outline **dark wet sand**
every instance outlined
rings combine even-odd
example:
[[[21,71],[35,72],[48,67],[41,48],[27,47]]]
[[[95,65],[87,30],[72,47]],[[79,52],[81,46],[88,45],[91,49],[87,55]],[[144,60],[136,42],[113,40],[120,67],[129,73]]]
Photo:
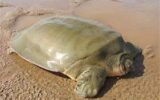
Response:
[[[137,60],[138,63],[135,64],[136,70],[123,77],[119,78],[107,78],[105,85],[99,95],[93,99],[102,100],[160,100],[160,64],[159,62],[160,48],[158,48],[160,42],[159,38],[160,30],[160,20],[158,20],[160,16],[160,7],[158,7],[158,0],[75,0],[76,3],[71,0],[4,0],[6,1],[0,4],[0,100],[81,100],[85,99],[76,95],[73,90],[76,83],[70,79],[65,77],[60,74],[49,72],[38,67],[24,60],[15,54],[7,55],[8,42],[13,34],[17,31],[22,30],[30,26],[35,23],[41,19],[51,16],[60,15],[75,15],[80,16],[85,18],[94,19],[105,24],[121,33],[125,40],[133,43],[137,45],[143,49],[143,56],[140,56]]]

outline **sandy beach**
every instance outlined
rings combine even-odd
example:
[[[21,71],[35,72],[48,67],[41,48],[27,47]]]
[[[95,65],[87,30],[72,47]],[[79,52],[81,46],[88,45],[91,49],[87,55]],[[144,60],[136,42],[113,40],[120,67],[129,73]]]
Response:
[[[90,100],[92,99],[97,100],[160,100],[160,45],[160,2],[157,0],[0,0],[0,100]],[[136,64],[136,69],[133,71],[122,77],[107,78],[105,85],[100,92],[97,97],[93,98],[83,98],[74,93],[74,89],[76,82],[61,74],[47,71],[36,66],[26,61],[17,55],[16,54],[8,55],[7,50],[9,47],[9,42],[12,36],[17,32],[27,28],[42,19],[57,15],[70,15],[79,16],[84,18],[91,19],[98,21],[115,30],[121,33],[125,41],[131,42],[135,44],[143,50],[142,55],[136,59],[139,63]]]

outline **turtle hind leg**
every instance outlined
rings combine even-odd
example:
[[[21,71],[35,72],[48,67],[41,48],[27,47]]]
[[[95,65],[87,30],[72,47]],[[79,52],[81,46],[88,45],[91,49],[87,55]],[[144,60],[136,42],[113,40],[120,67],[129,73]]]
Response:
[[[12,48],[10,46],[7,50],[7,54],[9,55],[15,52],[16,51]]]
[[[75,90],[75,92],[79,95],[83,97],[93,97],[97,95],[102,86],[103,86],[107,75],[105,69],[104,69],[100,67],[96,67],[92,66],[88,68],[87,68],[84,72],[83,71],[77,79],[77,84]]]

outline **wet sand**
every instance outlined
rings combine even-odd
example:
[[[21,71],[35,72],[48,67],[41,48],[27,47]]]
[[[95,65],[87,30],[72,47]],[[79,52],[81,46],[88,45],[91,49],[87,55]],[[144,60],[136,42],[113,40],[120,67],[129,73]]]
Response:
[[[159,21],[160,13],[160,7],[158,7],[158,0],[2,0],[0,3],[0,100],[55,100],[81,100],[85,99],[78,96],[74,93],[74,88],[76,83],[70,79],[58,73],[49,72],[34,65],[24,60],[15,54],[7,55],[8,43],[10,39],[16,32],[24,29],[32,25],[38,21],[44,18],[57,15],[73,15],[80,16],[85,18],[97,20],[102,23],[112,28],[121,33],[124,39],[135,44],[143,49],[143,55],[136,59],[138,63],[135,64],[136,70],[120,78],[107,78],[105,85],[102,90],[99,94],[95,99],[100,100],[160,100],[160,65],[159,61],[160,57],[159,39],[160,35],[160,19]]]

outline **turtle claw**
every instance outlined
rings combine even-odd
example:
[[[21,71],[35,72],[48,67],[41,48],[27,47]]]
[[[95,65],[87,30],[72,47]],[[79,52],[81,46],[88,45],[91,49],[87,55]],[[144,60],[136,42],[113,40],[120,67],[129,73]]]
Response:
[[[78,82],[75,89],[75,92],[79,95],[83,97],[93,97],[97,94],[98,90],[92,83],[92,81],[88,78],[85,79],[83,79],[79,81]],[[85,80],[87,79],[88,81]]]

